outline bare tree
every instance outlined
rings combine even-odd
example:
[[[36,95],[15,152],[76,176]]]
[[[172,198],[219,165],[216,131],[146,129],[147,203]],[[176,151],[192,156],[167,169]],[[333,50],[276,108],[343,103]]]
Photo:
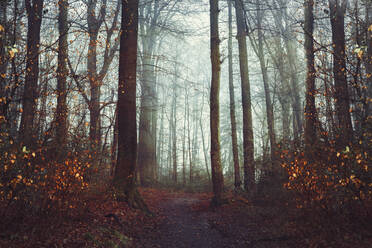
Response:
[[[37,94],[37,90],[39,71],[39,58],[40,36],[40,31],[43,12],[43,0],[26,0],[25,3],[28,16],[27,46],[26,63],[26,70],[24,90],[22,101],[23,108],[20,129],[20,140],[27,146],[33,146],[35,142],[34,126],[33,126],[36,110],[36,105],[38,97]]]
[[[118,94],[118,100],[117,104],[118,112],[118,159],[113,180],[113,184],[117,192],[118,200],[127,200],[130,206],[137,207],[143,209],[147,209],[135,186],[136,155],[137,151],[136,110],[136,78],[138,27],[138,0],[122,0],[122,13],[121,24],[120,47],[119,75]]]
[[[304,134],[307,157],[312,159],[312,151],[317,140],[316,131],[316,127],[317,113],[315,105],[315,72],[314,49],[314,43],[313,39],[314,27],[314,16],[313,12],[314,2],[313,0],[304,0],[305,12],[305,21],[304,25],[305,39],[305,47],[307,67],[306,86],[306,97],[305,120],[305,130]]]
[[[243,143],[244,159],[244,189],[252,194],[254,191],[255,180],[254,153],[253,128],[252,119],[251,100],[250,87],[248,65],[247,53],[246,38],[246,28],[245,21],[243,13],[243,3],[239,0],[235,0],[236,19],[237,25],[237,35],[239,50],[239,56],[240,72],[241,80],[242,96],[243,118],[243,133],[244,139]]]
[[[229,84],[230,108],[231,135],[232,143],[233,160],[234,166],[234,181],[235,189],[239,189],[241,186],[240,170],[239,159],[237,139],[237,133],[235,111],[235,98],[234,94],[233,73],[232,50],[232,0],[228,0],[228,27],[229,31],[228,44],[228,62]]]
[[[219,14],[218,0],[210,0],[210,34],[211,54],[212,74],[210,94],[210,119],[211,141],[211,157],[212,179],[214,196],[212,202],[216,206],[222,205],[223,176],[222,171],[220,148],[219,115],[219,102],[220,80],[221,63],[220,58],[219,44],[220,44],[218,24],[218,12]]]
[[[58,5],[59,10],[58,21],[59,38],[58,45],[58,55],[57,78],[57,97],[56,120],[56,143],[58,147],[62,150],[64,150],[66,144],[67,130],[67,106],[66,102],[67,94],[67,87],[66,82],[68,70],[67,68],[68,46],[68,25],[67,21],[68,17],[68,0],[61,0]]]
[[[353,132],[350,113],[350,108],[347,77],[346,72],[345,36],[344,23],[344,18],[347,2],[346,0],[339,1],[333,0],[329,0],[330,18],[332,29],[333,57],[333,68],[334,84],[335,108],[337,119],[337,133],[336,138],[338,147],[343,149],[348,143],[352,141]]]

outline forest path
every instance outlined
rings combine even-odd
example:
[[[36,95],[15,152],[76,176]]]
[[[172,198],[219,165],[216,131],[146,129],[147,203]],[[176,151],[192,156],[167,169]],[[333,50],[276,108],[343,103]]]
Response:
[[[187,198],[183,197],[179,197],[164,199],[159,205],[161,211],[165,218],[164,222],[160,227],[160,231],[161,235],[159,239],[154,242],[159,247],[206,247],[204,248],[213,247],[222,247],[223,239],[222,235],[217,230],[212,228],[208,221],[208,217],[206,213],[195,211],[192,207],[202,201],[191,196]]]
[[[237,244],[236,240],[232,237],[223,232],[216,227],[216,213],[209,208],[210,197],[204,197],[200,194],[172,193],[168,192],[155,203],[154,202],[150,205],[155,206],[155,210],[161,219],[159,225],[146,236],[140,247],[189,248],[204,248],[241,247],[247,247],[247,243],[243,244]]]

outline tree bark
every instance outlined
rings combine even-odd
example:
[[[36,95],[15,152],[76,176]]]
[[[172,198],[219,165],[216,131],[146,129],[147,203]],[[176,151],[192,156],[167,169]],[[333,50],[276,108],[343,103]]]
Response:
[[[234,168],[234,183],[235,189],[239,189],[241,186],[240,170],[238,150],[237,139],[237,134],[235,110],[235,98],[234,94],[233,73],[232,50],[232,0],[228,0],[228,26],[229,30],[228,45],[228,62],[229,84],[230,110],[231,133],[232,145],[233,160]]]
[[[147,207],[143,200],[136,189],[135,184],[135,180],[137,145],[136,114],[136,76],[137,54],[138,17],[138,0],[122,0],[122,15],[120,41],[119,73],[118,96],[117,108],[118,110],[118,157],[113,183],[118,200],[127,200],[130,206],[140,208],[148,211]]]
[[[186,119],[187,107],[187,99],[188,95],[187,94],[187,90],[185,86],[185,94],[184,109],[184,113],[185,115],[183,119],[184,119],[183,126],[183,138],[182,143],[183,141],[182,148],[182,158],[183,156],[182,165],[182,173],[183,185],[186,185],[186,148],[186,123],[187,117]]]
[[[212,179],[214,196],[212,201],[213,205],[218,206],[222,204],[223,178],[221,161],[220,146],[220,136],[219,127],[220,123],[219,108],[220,75],[221,67],[219,44],[220,44],[218,24],[218,15],[219,13],[218,0],[210,0],[210,38],[211,56],[212,74],[210,94],[210,119],[211,141],[211,157]]]
[[[255,179],[254,156],[254,149],[253,130],[252,117],[251,102],[250,87],[248,67],[247,49],[246,42],[245,21],[244,21],[242,1],[239,0],[235,0],[235,4],[237,25],[237,35],[239,50],[239,58],[240,70],[242,93],[243,121],[243,138],[244,160],[244,189],[250,193],[254,193],[255,189]]]
[[[335,89],[334,93],[335,97],[335,108],[337,119],[337,129],[336,140],[338,148],[343,149],[352,141],[353,128],[352,127],[351,118],[349,109],[350,109],[348,86],[346,71],[345,37],[344,22],[344,16],[345,14],[347,1],[345,0],[341,1],[329,0],[330,16],[332,31],[333,55],[333,65],[334,85]]]
[[[139,132],[138,162],[140,171],[141,184],[145,186],[149,186],[155,181],[156,155],[156,134],[155,130],[157,117],[156,92],[155,60],[153,57],[156,43],[156,26],[160,12],[158,6],[158,1],[153,2],[151,1],[146,3],[141,7],[140,12],[141,20],[140,25],[140,29],[142,49],[142,71],[141,94],[141,106]]]
[[[59,39],[58,44],[58,56],[57,79],[57,97],[56,120],[56,144],[59,149],[57,150],[63,151],[66,145],[67,137],[67,106],[66,102],[67,94],[66,80],[68,71],[66,63],[68,55],[68,22],[67,24],[68,16],[68,0],[60,0],[58,6],[59,10],[58,21]]]
[[[5,48],[8,42],[7,39],[8,28],[7,21],[7,7],[8,1],[6,0],[2,0],[0,3],[0,23],[1,27],[0,34],[0,125],[1,125],[5,122],[7,113],[6,115],[7,102],[6,104],[7,97],[5,93],[6,77],[7,77],[6,73],[7,71],[8,57],[6,54],[6,50]]]
[[[372,2],[367,0],[365,4],[366,4],[366,14],[367,34],[367,55],[366,64],[367,84],[367,97],[366,102],[367,100],[366,120],[368,117],[372,115]]]
[[[306,87],[306,96],[305,119],[305,130],[304,134],[305,142],[305,151],[308,159],[312,159],[312,152],[316,143],[317,139],[316,132],[316,127],[317,113],[315,103],[315,73],[314,50],[313,34],[314,30],[314,17],[313,12],[314,0],[305,0],[304,4],[305,8],[305,21],[304,25],[305,39],[305,49],[307,66]]]
[[[263,17],[263,12],[260,7],[259,1],[256,1],[257,8],[256,13],[257,11],[257,22],[258,42],[255,42],[251,36],[249,36],[253,45],[255,51],[259,59],[262,76],[263,80],[265,97],[266,113],[266,118],[269,137],[270,145],[270,155],[271,165],[268,169],[269,174],[271,174],[276,166],[276,146],[275,125],[274,120],[273,107],[270,94],[269,83],[269,79],[264,51],[264,37],[262,23]]]
[[[172,122],[172,144],[173,172],[172,178],[174,183],[177,184],[177,130],[176,126],[177,120],[177,101],[176,99],[177,95],[176,91],[177,91],[176,87],[177,87],[176,83],[176,79],[174,79],[173,84],[173,91],[172,110],[172,116],[171,114]],[[177,74],[177,70],[176,68],[176,72]]]
[[[39,72],[39,57],[40,35],[40,31],[42,19],[43,0],[26,0],[25,3],[28,16],[27,48],[26,59],[26,67],[24,91],[22,101],[22,114],[20,128],[20,138],[23,145],[31,147],[36,143],[36,136],[33,125],[35,116],[38,96],[37,95],[37,88]]]
[[[101,0],[101,4],[98,15],[96,14],[97,0],[87,0],[87,19],[89,40],[87,62],[87,76],[89,81],[90,91],[90,99],[86,100],[89,107],[90,115],[89,138],[92,151],[98,155],[102,144],[101,135],[101,108],[100,99],[102,82],[106,75],[115,53],[119,44],[119,39],[112,45],[111,38],[117,26],[117,22],[120,6],[120,0],[118,0],[116,9],[111,26],[106,29],[106,44],[104,53],[102,66],[98,72],[97,63],[97,55],[98,33],[106,17],[107,0]]]
[[[114,174],[115,166],[116,168],[118,145],[118,118],[117,113],[118,115],[118,110],[116,106],[115,112],[115,116],[113,134],[113,139],[111,147],[111,166],[110,175],[113,176]]]

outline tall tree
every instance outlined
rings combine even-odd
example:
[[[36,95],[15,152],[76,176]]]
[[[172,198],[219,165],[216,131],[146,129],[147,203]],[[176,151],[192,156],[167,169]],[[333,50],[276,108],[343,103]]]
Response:
[[[102,67],[98,71],[97,64],[97,44],[99,44],[99,31],[102,25],[105,21],[107,10],[107,0],[100,0],[100,7],[97,12],[97,4],[98,0],[89,0],[86,2],[87,6],[87,18],[89,42],[87,60],[87,75],[90,87],[90,99],[85,97],[89,108],[90,114],[89,138],[90,140],[92,150],[98,152],[101,146],[101,116],[100,118],[101,108],[100,100],[101,94],[101,88],[102,82],[107,73],[119,44],[119,38],[113,43],[111,40],[113,34],[116,29],[120,6],[120,0],[118,0],[112,21],[111,26],[106,28],[106,39]],[[84,91],[81,88],[80,91]]]
[[[235,189],[239,189],[241,185],[240,170],[239,159],[237,139],[236,116],[235,118],[235,99],[234,92],[233,73],[232,50],[232,0],[228,0],[228,27],[229,31],[228,42],[228,62],[229,84],[230,110],[231,133],[232,145],[233,158],[234,170],[234,183]]]
[[[330,16],[332,31],[333,55],[333,66],[334,86],[335,106],[335,110],[337,118],[337,135],[336,133],[337,146],[342,149],[349,143],[352,141],[353,130],[351,120],[348,86],[346,71],[347,71],[346,65],[345,42],[344,15],[345,16],[347,1],[345,0],[329,0]]]
[[[306,85],[306,96],[305,119],[305,129],[304,134],[307,157],[312,159],[312,155],[311,151],[314,149],[314,145],[316,142],[316,127],[317,113],[315,105],[315,79],[314,44],[313,38],[314,26],[314,13],[313,15],[314,1],[312,0],[304,0],[305,12],[305,21],[304,25],[305,39],[305,49],[307,66]]]
[[[270,145],[270,149],[271,167],[266,169],[270,174],[275,166],[276,162],[276,143],[275,126],[274,119],[273,106],[270,93],[269,84],[268,66],[266,60],[264,50],[264,41],[263,24],[264,12],[262,9],[258,0],[256,0],[256,15],[257,35],[257,39],[252,35],[248,36],[251,42],[253,49],[259,60],[262,76],[263,81],[265,98],[266,114],[266,119],[269,137]]]
[[[68,0],[60,0],[58,7],[59,8],[58,23],[59,36],[58,47],[58,55],[57,78],[57,97],[56,120],[56,143],[60,148],[64,148],[66,143],[67,129],[67,106],[66,102],[67,94],[66,80],[68,71],[67,68],[68,46],[68,22],[67,24],[68,16]]]
[[[241,76],[242,99],[243,115],[243,142],[244,164],[244,189],[253,193],[254,191],[255,180],[254,176],[255,172],[254,163],[254,151],[253,130],[252,117],[251,102],[250,87],[248,65],[247,49],[246,40],[246,28],[245,21],[243,13],[243,2],[240,0],[235,0],[236,19],[237,25],[237,35],[239,51],[240,77]]]
[[[156,114],[154,111],[155,92],[155,60],[153,55],[156,43],[154,40],[156,36],[156,26],[158,18],[160,14],[159,5],[159,1],[147,1],[149,2],[144,2],[140,8],[140,31],[142,50],[141,63],[142,61],[141,86],[141,105],[139,125],[138,164],[139,165],[140,179],[142,185],[147,186],[151,185],[154,180],[154,174],[153,172],[156,166],[154,158],[156,157],[155,142],[156,133],[153,133],[152,122],[152,116]]]
[[[365,1],[366,7],[366,14],[367,34],[367,56],[366,63],[367,83],[367,99],[369,99],[369,103],[367,103],[367,111],[366,115],[367,117],[372,115],[372,63],[372,1],[367,0]]]
[[[22,142],[27,146],[33,146],[36,138],[33,125],[35,115],[38,96],[37,95],[37,90],[39,71],[39,57],[40,37],[40,33],[43,11],[43,0],[25,0],[25,4],[27,13],[28,24],[27,41],[26,68],[24,90],[22,100],[22,109],[23,107],[20,129],[20,137]]]
[[[218,0],[210,0],[210,38],[211,56],[212,74],[210,94],[210,119],[211,141],[211,161],[212,179],[214,196],[212,202],[216,206],[222,205],[223,178],[221,161],[220,146],[220,136],[219,127],[220,123],[219,112],[220,73],[221,67],[219,44],[220,44],[218,24],[218,15],[219,13]]]
[[[174,183],[176,184],[177,182],[177,132],[177,77],[176,79],[177,71],[177,65],[175,62],[175,76],[173,82],[172,107],[171,114],[172,122],[171,120],[172,126],[172,153],[173,163],[172,178]]]
[[[8,2],[7,0],[3,0],[1,1],[0,2],[0,125],[5,121],[6,111],[6,100],[5,89],[6,73],[7,69],[8,59],[6,55],[7,35],[8,30],[7,23],[7,8]]]
[[[118,155],[113,182],[114,188],[116,189],[118,200],[126,200],[131,206],[146,209],[146,206],[135,187],[136,154],[137,154],[136,107],[136,78],[138,27],[138,0],[122,0],[122,12],[120,38],[119,76],[117,109],[118,127]]]

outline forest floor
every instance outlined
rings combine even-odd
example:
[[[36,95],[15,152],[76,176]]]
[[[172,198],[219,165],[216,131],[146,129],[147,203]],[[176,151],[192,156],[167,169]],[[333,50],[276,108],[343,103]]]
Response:
[[[129,208],[126,203],[117,202],[103,194],[98,194],[86,201],[86,205],[73,215],[49,217],[44,219],[39,216],[30,216],[22,221],[22,225],[10,223],[0,226],[0,247],[123,247],[154,248],[159,247],[170,248],[175,247],[179,248],[188,247],[202,248],[215,247],[250,247],[254,248],[269,247],[369,247],[372,242],[371,235],[368,239],[342,234],[340,238],[331,237],[323,228],[305,229],[298,226],[307,226],[298,218],[301,218],[296,208],[289,207],[283,199],[274,201],[266,201],[262,199],[251,202],[242,196],[231,193],[226,194],[228,203],[217,209],[210,209],[211,193],[189,193],[178,191],[144,188],[139,189],[152,213],[151,215]]]
[[[228,195],[229,203],[217,209],[211,209],[209,205],[212,195],[204,193],[199,193],[169,192],[163,191],[160,195],[160,201],[152,201],[151,189],[143,190],[144,199],[150,200],[153,210],[163,219],[157,223],[157,227],[148,233],[142,239],[137,242],[137,247],[167,247],[171,248],[196,247],[272,247],[296,247],[298,241],[295,237],[288,236],[287,231],[282,228],[277,229],[281,223],[274,223],[280,219],[275,216],[277,211],[273,212],[271,208],[258,207],[260,210],[252,208],[251,204],[243,197]],[[159,191],[156,192],[159,198]]]

